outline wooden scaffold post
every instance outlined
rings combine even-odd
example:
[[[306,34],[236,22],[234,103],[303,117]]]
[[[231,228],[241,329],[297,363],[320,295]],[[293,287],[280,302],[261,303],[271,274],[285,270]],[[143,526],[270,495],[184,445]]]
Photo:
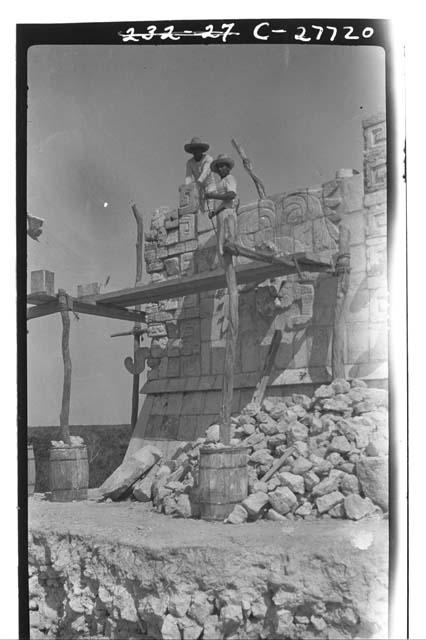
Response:
[[[71,445],[69,426],[70,398],[71,394],[71,388],[72,366],[69,346],[70,328],[69,305],[68,297],[64,289],[58,289],[58,300],[62,324],[62,353],[64,368],[64,373],[62,399],[60,418],[61,439],[66,445]]]
[[[135,286],[142,283],[143,246],[143,218],[136,205],[132,204],[131,208],[136,221],[137,227],[136,256],[136,271]],[[139,388],[140,374],[137,369],[133,376],[132,399],[131,424],[132,430],[135,426],[138,418],[139,402]],[[134,342],[134,362],[136,362],[137,353],[140,347],[142,328],[140,322],[135,322],[133,330]],[[135,306],[135,310],[141,311],[141,304]]]

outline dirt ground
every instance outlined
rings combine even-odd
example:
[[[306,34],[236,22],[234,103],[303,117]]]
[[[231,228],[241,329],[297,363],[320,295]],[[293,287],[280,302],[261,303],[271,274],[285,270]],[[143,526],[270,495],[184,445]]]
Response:
[[[286,545],[316,548],[332,547],[345,544],[361,550],[377,545],[388,547],[388,520],[366,519],[356,522],[346,520],[322,519],[313,521],[273,522],[264,520],[238,525],[226,525],[220,522],[209,522],[201,520],[175,518],[154,512],[149,505],[136,502],[98,503],[91,501],[68,503],[49,502],[42,494],[36,494],[28,500],[28,513],[29,529],[35,531],[66,533],[81,536],[91,536],[105,541],[151,548],[209,546],[228,549],[233,545],[257,548],[275,548]]]

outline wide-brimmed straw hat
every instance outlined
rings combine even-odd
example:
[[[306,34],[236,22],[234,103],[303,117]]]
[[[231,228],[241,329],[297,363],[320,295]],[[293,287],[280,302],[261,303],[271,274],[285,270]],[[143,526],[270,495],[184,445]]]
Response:
[[[231,171],[234,165],[234,161],[230,157],[225,154],[221,154],[211,163],[210,167],[212,172],[218,173],[217,169],[218,165],[223,164],[227,165]]]
[[[204,152],[208,150],[210,146],[208,143],[205,143],[201,141],[199,137],[193,137],[190,142],[190,143],[185,144],[184,147],[185,151],[189,153],[193,153],[196,149],[200,149]]]

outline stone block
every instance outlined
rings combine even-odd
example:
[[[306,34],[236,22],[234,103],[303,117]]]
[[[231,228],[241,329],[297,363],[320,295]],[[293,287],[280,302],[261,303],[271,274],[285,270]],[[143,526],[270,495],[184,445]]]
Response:
[[[178,206],[179,217],[189,214],[194,214],[198,211],[199,207],[199,201],[197,185],[194,182],[189,184],[184,184],[179,187],[179,208]]]
[[[166,271],[167,275],[170,276],[179,275],[180,273],[180,262],[178,257],[172,257],[164,260],[164,264]]]
[[[371,362],[386,361],[388,358],[388,329],[386,323],[377,323],[369,325],[369,359]]]
[[[168,340],[167,354],[169,358],[175,358],[179,357],[182,353],[182,348],[183,344],[182,339],[178,338],[173,338]]]
[[[166,356],[168,340],[167,337],[159,337],[161,338],[156,338],[152,340],[150,350],[151,358],[161,358]]]
[[[363,272],[366,270],[366,248],[364,244],[358,245],[352,245],[350,249],[351,261],[351,272],[355,273],[360,271]]]
[[[164,408],[164,415],[171,415],[178,416],[181,412],[183,400],[183,393],[169,393],[165,394],[166,398]]]
[[[167,255],[169,255],[169,248],[173,245],[174,245],[178,244],[179,240],[179,229],[177,228],[172,228],[174,229],[169,229],[167,235],[165,243],[165,245],[167,248]],[[177,227],[178,227],[178,222],[176,219],[176,221],[172,223]]]
[[[367,194],[373,191],[384,190],[386,187],[387,169],[386,162],[386,149],[384,145],[365,154],[364,159],[364,187]]]
[[[198,354],[193,354],[195,355],[191,355],[185,356],[184,354],[181,358],[181,377],[193,376],[197,377],[201,375],[201,367],[200,358]]]
[[[361,210],[363,206],[364,187],[362,174],[358,174],[350,177],[339,180],[340,191],[343,203],[343,207],[344,213],[350,213]]]
[[[201,344],[201,354],[200,358],[201,368],[201,375],[204,376],[211,374],[211,345],[205,342]]]
[[[144,477],[136,482],[133,486],[132,493],[134,497],[137,501],[143,502],[147,502],[151,501],[152,497],[152,485],[159,467],[159,462],[152,467]]]
[[[220,412],[222,397],[221,391],[212,391],[206,393],[205,399],[204,412],[206,414],[211,414],[215,415]]]
[[[203,318],[207,318],[211,320],[211,318],[213,314],[213,302],[211,298],[200,298],[199,308],[200,312],[200,318],[205,319]]]
[[[182,276],[192,276],[195,272],[194,257],[192,252],[185,252],[180,255],[180,268]]]
[[[147,314],[146,319],[147,323],[150,324],[163,323],[168,321],[173,320],[173,314],[167,311],[158,311],[154,313]]]
[[[179,334],[182,341],[183,345],[191,345],[192,348],[199,347],[201,340],[201,329],[200,320],[196,319],[188,319],[179,321]]]
[[[176,320],[166,321],[166,329],[167,335],[169,339],[173,339],[178,337],[179,331],[178,323]]]
[[[177,217],[173,219],[167,219],[164,224],[164,226],[167,230],[169,235],[171,230],[178,230],[179,225],[179,221]],[[175,237],[178,237],[178,233],[177,236]]]
[[[367,323],[351,323],[346,326],[347,336],[347,362],[352,363],[365,363],[369,362],[369,328]]]
[[[367,151],[385,145],[386,141],[386,118],[385,114],[376,114],[370,118],[363,120],[364,149]]]
[[[367,230],[366,228],[367,237],[385,237],[387,233],[387,213],[385,204],[375,206],[368,209],[366,216],[367,224]]]
[[[165,246],[159,246],[157,249],[157,259],[162,259],[167,258],[168,252],[167,247]]]
[[[192,294],[187,294],[182,300],[182,304],[183,308],[186,308],[199,306],[199,296],[196,292]]]
[[[257,342],[256,335],[251,331],[244,331],[240,334],[239,345],[241,357],[241,368],[244,373],[258,371],[259,367],[259,357],[260,359],[258,340]]]
[[[230,514],[226,519],[225,522],[229,524],[241,524],[247,521],[248,517],[248,513],[246,509],[238,503]]]
[[[211,373],[215,375],[222,374],[224,370],[225,354],[225,349],[221,345],[217,345],[217,343],[213,342],[211,344]]]
[[[80,285],[77,285],[77,297],[81,298],[82,297],[90,297],[95,296],[100,294],[101,286],[97,281],[92,283]],[[44,272],[47,273],[52,273],[50,272]]]
[[[196,439],[197,423],[197,417],[194,415],[181,415],[179,422],[179,429],[178,434],[179,440],[192,442]]]
[[[163,323],[155,323],[157,324],[152,324],[148,326],[147,330],[147,334],[149,338],[155,338],[160,337],[167,336],[166,325]]]
[[[163,261],[159,259],[156,259],[146,264],[146,271],[149,273],[159,272],[163,271],[164,266]]]
[[[366,231],[366,227],[365,216],[363,209],[362,211],[356,211],[345,217],[344,224],[349,229],[350,233],[350,245],[356,245],[361,244],[365,242]]]
[[[367,208],[374,207],[381,204],[386,203],[387,199],[387,194],[386,189],[382,189],[374,192],[368,193],[364,196],[364,206]]]
[[[195,218],[194,214],[188,214],[180,217],[179,222],[179,241],[182,242],[189,240],[195,239],[196,234],[195,231]]]
[[[175,377],[179,377],[180,375],[180,358],[178,357],[168,357],[167,360],[167,376],[168,378]]]
[[[184,393],[181,413],[186,416],[189,415],[195,415],[202,414],[204,407],[205,395],[203,392],[196,391],[192,392]]]
[[[54,286],[54,272],[46,270],[37,270],[31,272],[31,293],[45,293],[51,296],[55,295]]]
[[[377,238],[370,238],[367,240],[366,255],[366,264],[367,274],[370,276],[385,274],[387,266],[387,248],[386,237],[379,237]]]
[[[168,359],[166,356],[161,358],[160,363],[158,369],[158,375],[161,380],[161,378],[165,378],[167,377]]]
[[[158,373],[158,368],[159,367],[148,370],[147,375],[147,381],[151,382],[152,381],[157,380],[159,376]]]
[[[386,287],[381,287],[378,289],[369,291],[369,308],[370,312],[369,316],[370,322],[387,322],[388,318],[388,293]]]
[[[184,242],[179,242],[168,247],[168,256],[171,257],[184,253],[186,249],[186,243]]]

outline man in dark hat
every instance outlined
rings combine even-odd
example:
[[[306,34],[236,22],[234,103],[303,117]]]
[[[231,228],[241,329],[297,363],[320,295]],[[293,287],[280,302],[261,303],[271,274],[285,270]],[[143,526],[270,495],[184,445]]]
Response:
[[[204,209],[204,194],[215,189],[215,179],[211,172],[210,166],[213,158],[206,153],[209,148],[209,144],[202,142],[200,138],[194,137],[190,143],[185,144],[184,148],[186,152],[193,155],[187,162],[185,184],[195,182],[199,188],[200,202],[201,208]]]
[[[206,199],[214,199],[219,202],[214,211],[209,212],[209,218],[216,216],[218,221],[218,245],[220,255],[223,255],[223,245],[226,239],[235,240],[237,224],[236,210],[237,192],[237,185],[234,177],[230,172],[234,165],[234,161],[228,156],[221,154],[211,163],[211,171],[219,175],[220,179],[216,186],[215,190],[205,194]]]

